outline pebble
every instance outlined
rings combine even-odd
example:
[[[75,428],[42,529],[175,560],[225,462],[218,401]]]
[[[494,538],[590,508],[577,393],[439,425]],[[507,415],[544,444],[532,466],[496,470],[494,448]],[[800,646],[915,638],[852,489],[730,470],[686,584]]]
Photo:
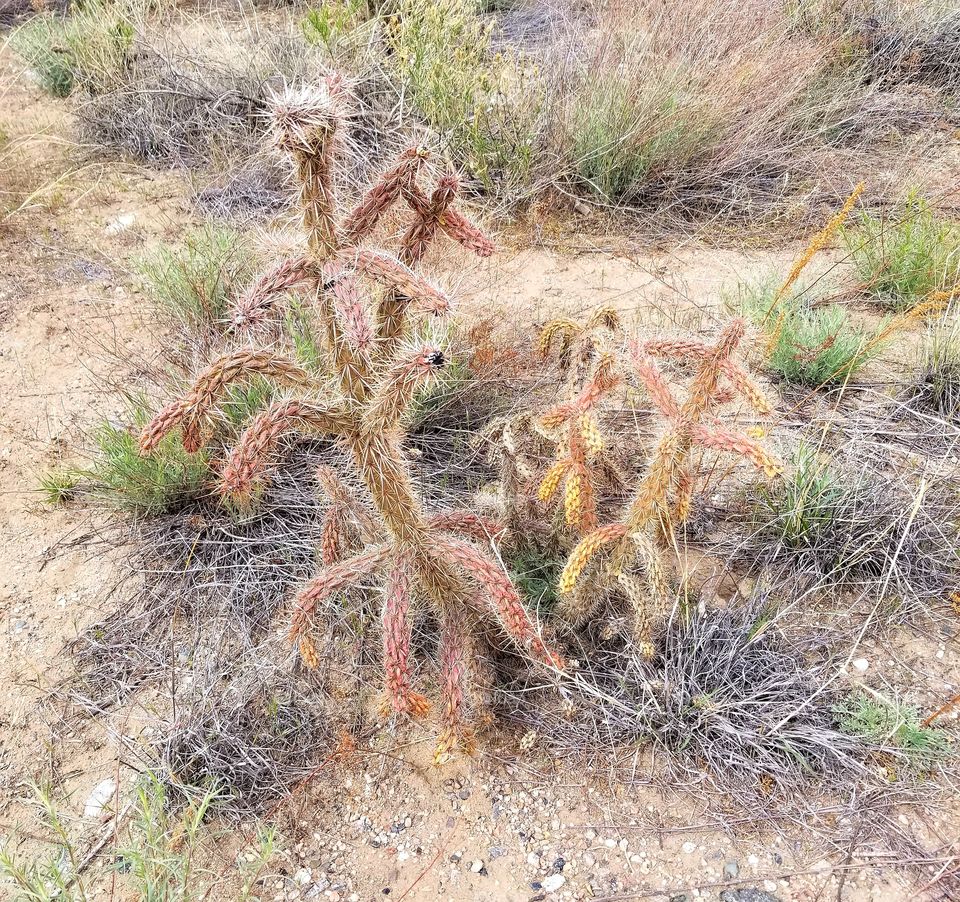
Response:
[[[472,861],[471,868],[472,873],[480,873],[484,868],[484,862],[479,859]]]
[[[861,673],[866,671],[869,667],[869,661],[865,658],[857,658],[851,662],[853,667]]]
[[[88,798],[85,804],[83,813],[85,818],[99,818],[103,813],[107,804],[113,797],[116,791],[117,785],[115,779],[109,778],[97,784]]]
[[[737,861],[729,861],[724,864],[723,870],[723,874],[726,879],[731,880],[737,878],[739,874],[739,865]]]
[[[682,847],[682,851],[686,854],[690,854],[694,853],[697,849],[697,845],[692,841],[688,840],[683,843]]]
[[[543,890],[549,893],[555,892],[565,884],[566,878],[561,874],[557,873],[545,878],[542,882],[542,886]]]

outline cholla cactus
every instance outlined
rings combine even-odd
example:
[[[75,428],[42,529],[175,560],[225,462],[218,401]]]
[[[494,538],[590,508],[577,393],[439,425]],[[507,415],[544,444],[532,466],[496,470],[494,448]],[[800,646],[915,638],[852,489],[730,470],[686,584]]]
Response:
[[[540,418],[540,425],[556,434],[556,458],[543,477],[538,490],[538,497],[541,502],[546,502],[557,493],[558,488],[563,485],[563,505],[566,524],[581,533],[592,531],[597,525],[593,464],[605,446],[594,411],[600,401],[622,381],[615,368],[615,356],[606,350],[599,357],[591,375],[574,398],[555,407]]]
[[[688,520],[695,481],[689,455],[694,446],[741,456],[773,478],[779,471],[779,465],[756,440],[703,422],[714,419],[719,407],[739,393],[761,414],[769,414],[772,408],[758,385],[732,357],[744,334],[745,322],[738,318],[723,331],[713,346],[694,341],[657,340],[631,346],[633,370],[667,424],[633,500],[620,522],[601,527],[586,535],[572,551],[561,574],[558,587],[564,598],[564,609],[569,616],[580,619],[588,615],[599,598],[598,588],[619,588],[631,605],[636,645],[645,656],[653,655],[652,631],[666,611],[666,583],[656,541],[668,538],[675,524]],[[684,403],[677,400],[654,361],[653,357],[700,362]]]
[[[374,572],[385,577],[383,620],[385,686],[390,708],[398,715],[424,715],[429,705],[413,688],[409,640],[417,601],[427,601],[441,624],[442,731],[436,760],[445,760],[457,744],[467,742],[473,660],[471,627],[480,617],[493,617],[516,643],[536,658],[559,668],[562,659],[547,647],[506,573],[488,550],[500,527],[471,513],[455,511],[428,517],[413,487],[401,445],[403,413],[415,395],[446,363],[440,347],[410,337],[411,315],[442,316],[450,306],[445,293],[412,270],[431,241],[442,232],[483,257],[493,252],[492,242],[451,206],[458,188],[454,176],[444,176],[429,196],[415,182],[427,156],[420,148],[405,152],[346,217],[339,218],[332,176],[337,141],[342,130],[342,89],[335,79],[318,89],[289,92],[274,103],[275,144],[293,161],[308,252],[301,258],[285,261],[257,280],[236,306],[232,323],[241,334],[267,322],[283,292],[306,285],[325,336],[333,387],[272,352],[246,348],[224,356],[205,370],[185,397],[166,408],[145,430],[140,445],[145,453],[177,425],[182,426],[185,445],[195,449],[209,440],[216,406],[226,386],[256,374],[290,386],[295,394],[273,403],[253,420],[228,456],[222,475],[222,493],[236,501],[250,500],[261,483],[282,435],[306,429],[334,436],[349,450],[377,516],[373,516],[327,468],[318,473],[331,502],[324,527],[321,554],[324,566],[299,594],[290,632],[307,667],[318,665],[310,623],[320,603]],[[361,246],[390,204],[403,200],[415,216],[403,235],[399,256]],[[365,288],[383,289],[374,303]]]

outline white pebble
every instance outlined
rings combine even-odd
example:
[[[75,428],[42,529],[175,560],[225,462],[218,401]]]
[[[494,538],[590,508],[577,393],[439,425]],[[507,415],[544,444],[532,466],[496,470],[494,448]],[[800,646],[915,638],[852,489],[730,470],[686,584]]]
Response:
[[[869,667],[869,661],[865,658],[857,658],[852,661],[852,664],[855,669],[861,672],[865,672]]]
[[[544,891],[551,893],[555,892],[565,884],[566,878],[561,874],[553,874],[542,881],[542,887]]]

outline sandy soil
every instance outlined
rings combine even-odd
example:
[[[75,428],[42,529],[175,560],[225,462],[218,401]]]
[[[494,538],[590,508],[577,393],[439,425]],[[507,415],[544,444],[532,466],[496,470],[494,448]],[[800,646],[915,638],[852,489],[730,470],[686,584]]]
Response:
[[[100,418],[120,412],[112,386],[135,380],[159,347],[141,315],[142,300],[127,269],[132,258],[158,239],[173,239],[193,219],[182,180],[120,163],[96,161],[71,143],[67,107],[48,100],[18,79],[5,58],[0,123],[8,138],[0,153],[0,479],[0,808],[1,830],[33,821],[21,804],[27,778],[58,774],[57,794],[85,837],[96,829],[78,817],[92,788],[110,775],[131,776],[118,736],[126,724],[108,719],[73,733],[55,733],[40,704],[63,671],[63,643],[106,610],[122,564],[122,551],[90,553],[83,540],[97,525],[87,513],[43,508],[35,488],[38,473],[84,443],[84,432]],[[280,821],[285,839],[259,895],[265,899],[419,899],[476,900],[716,898],[720,890],[759,892],[725,897],[742,900],[905,900],[956,853],[960,822],[952,815],[902,811],[900,823],[935,859],[917,868],[893,866],[895,855],[878,843],[856,844],[856,823],[830,824],[829,804],[819,824],[758,828],[733,812],[722,818],[694,793],[669,793],[646,782],[650,762],[638,761],[636,784],[624,785],[605,770],[547,759],[539,748],[525,756],[513,740],[440,771],[428,765],[431,736],[381,736],[373,747],[327,767],[285,807]],[[575,256],[536,249],[513,250],[460,276],[464,309],[533,320],[602,303],[670,318],[714,315],[720,286],[789,258],[793,249],[749,254],[690,246],[671,252],[583,252]],[[955,638],[892,638],[865,650],[892,682],[920,671],[927,705],[957,689],[958,655]],[[238,840],[218,842],[209,866],[218,872],[228,866]],[[236,886],[225,878],[208,898],[232,899]]]

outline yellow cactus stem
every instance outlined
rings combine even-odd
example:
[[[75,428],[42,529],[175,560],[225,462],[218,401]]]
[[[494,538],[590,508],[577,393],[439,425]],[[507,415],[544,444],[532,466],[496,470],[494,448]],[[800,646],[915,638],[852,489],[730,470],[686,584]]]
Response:
[[[572,320],[563,318],[558,318],[547,323],[541,330],[538,345],[538,352],[543,357],[548,356],[554,339],[559,336],[561,340],[561,353],[567,349],[575,336],[580,331],[580,327]]]
[[[749,404],[761,415],[769,415],[772,411],[772,406],[760,387],[743,368],[728,358],[722,362],[721,368],[724,374],[728,378],[735,389],[746,398]]]
[[[603,439],[596,422],[591,413],[587,412],[580,416],[577,424],[580,434],[583,439],[585,449],[588,455],[593,456],[600,453],[603,449],[604,445]]]
[[[564,502],[565,518],[567,525],[576,525],[580,520],[583,499],[583,476],[575,469],[568,477],[565,485]]]
[[[315,644],[310,636],[306,633],[302,633],[299,637],[298,646],[301,658],[304,664],[308,669],[313,670],[317,669],[319,665],[319,656],[317,652]]]
[[[625,525],[618,523],[614,523],[600,528],[585,536],[572,551],[559,578],[558,589],[561,593],[569,593],[574,587],[578,579],[595,554],[605,545],[615,541],[623,537],[626,531]]]
[[[825,246],[827,242],[832,236],[844,223],[864,189],[866,183],[860,182],[854,189],[838,212],[833,216],[822,230],[816,234],[802,255],[794,264],[786,280],[778,291],[772,304],[771,309],[785,296],[815,254]]]
[[[682,524],[687,522],[690,517],[694,484],[693,476],[688,466],[680,470],[677,480],[676,493],[677,497],[675,511],[676,521]]]
[[[588,320],[586,326],[586,331],[590,331],[602,327],[612,332],[617,332],[622,328],[621,321],[618,311],[612,305],[602,305],[594,310]]]
[[[548,501],[554,494],[559,486],[561,480],[566,471],[569,466],[569,459],[565,459],[557,461],[549,468],[540,485],[538,491],[538,499],[542,502]]]

